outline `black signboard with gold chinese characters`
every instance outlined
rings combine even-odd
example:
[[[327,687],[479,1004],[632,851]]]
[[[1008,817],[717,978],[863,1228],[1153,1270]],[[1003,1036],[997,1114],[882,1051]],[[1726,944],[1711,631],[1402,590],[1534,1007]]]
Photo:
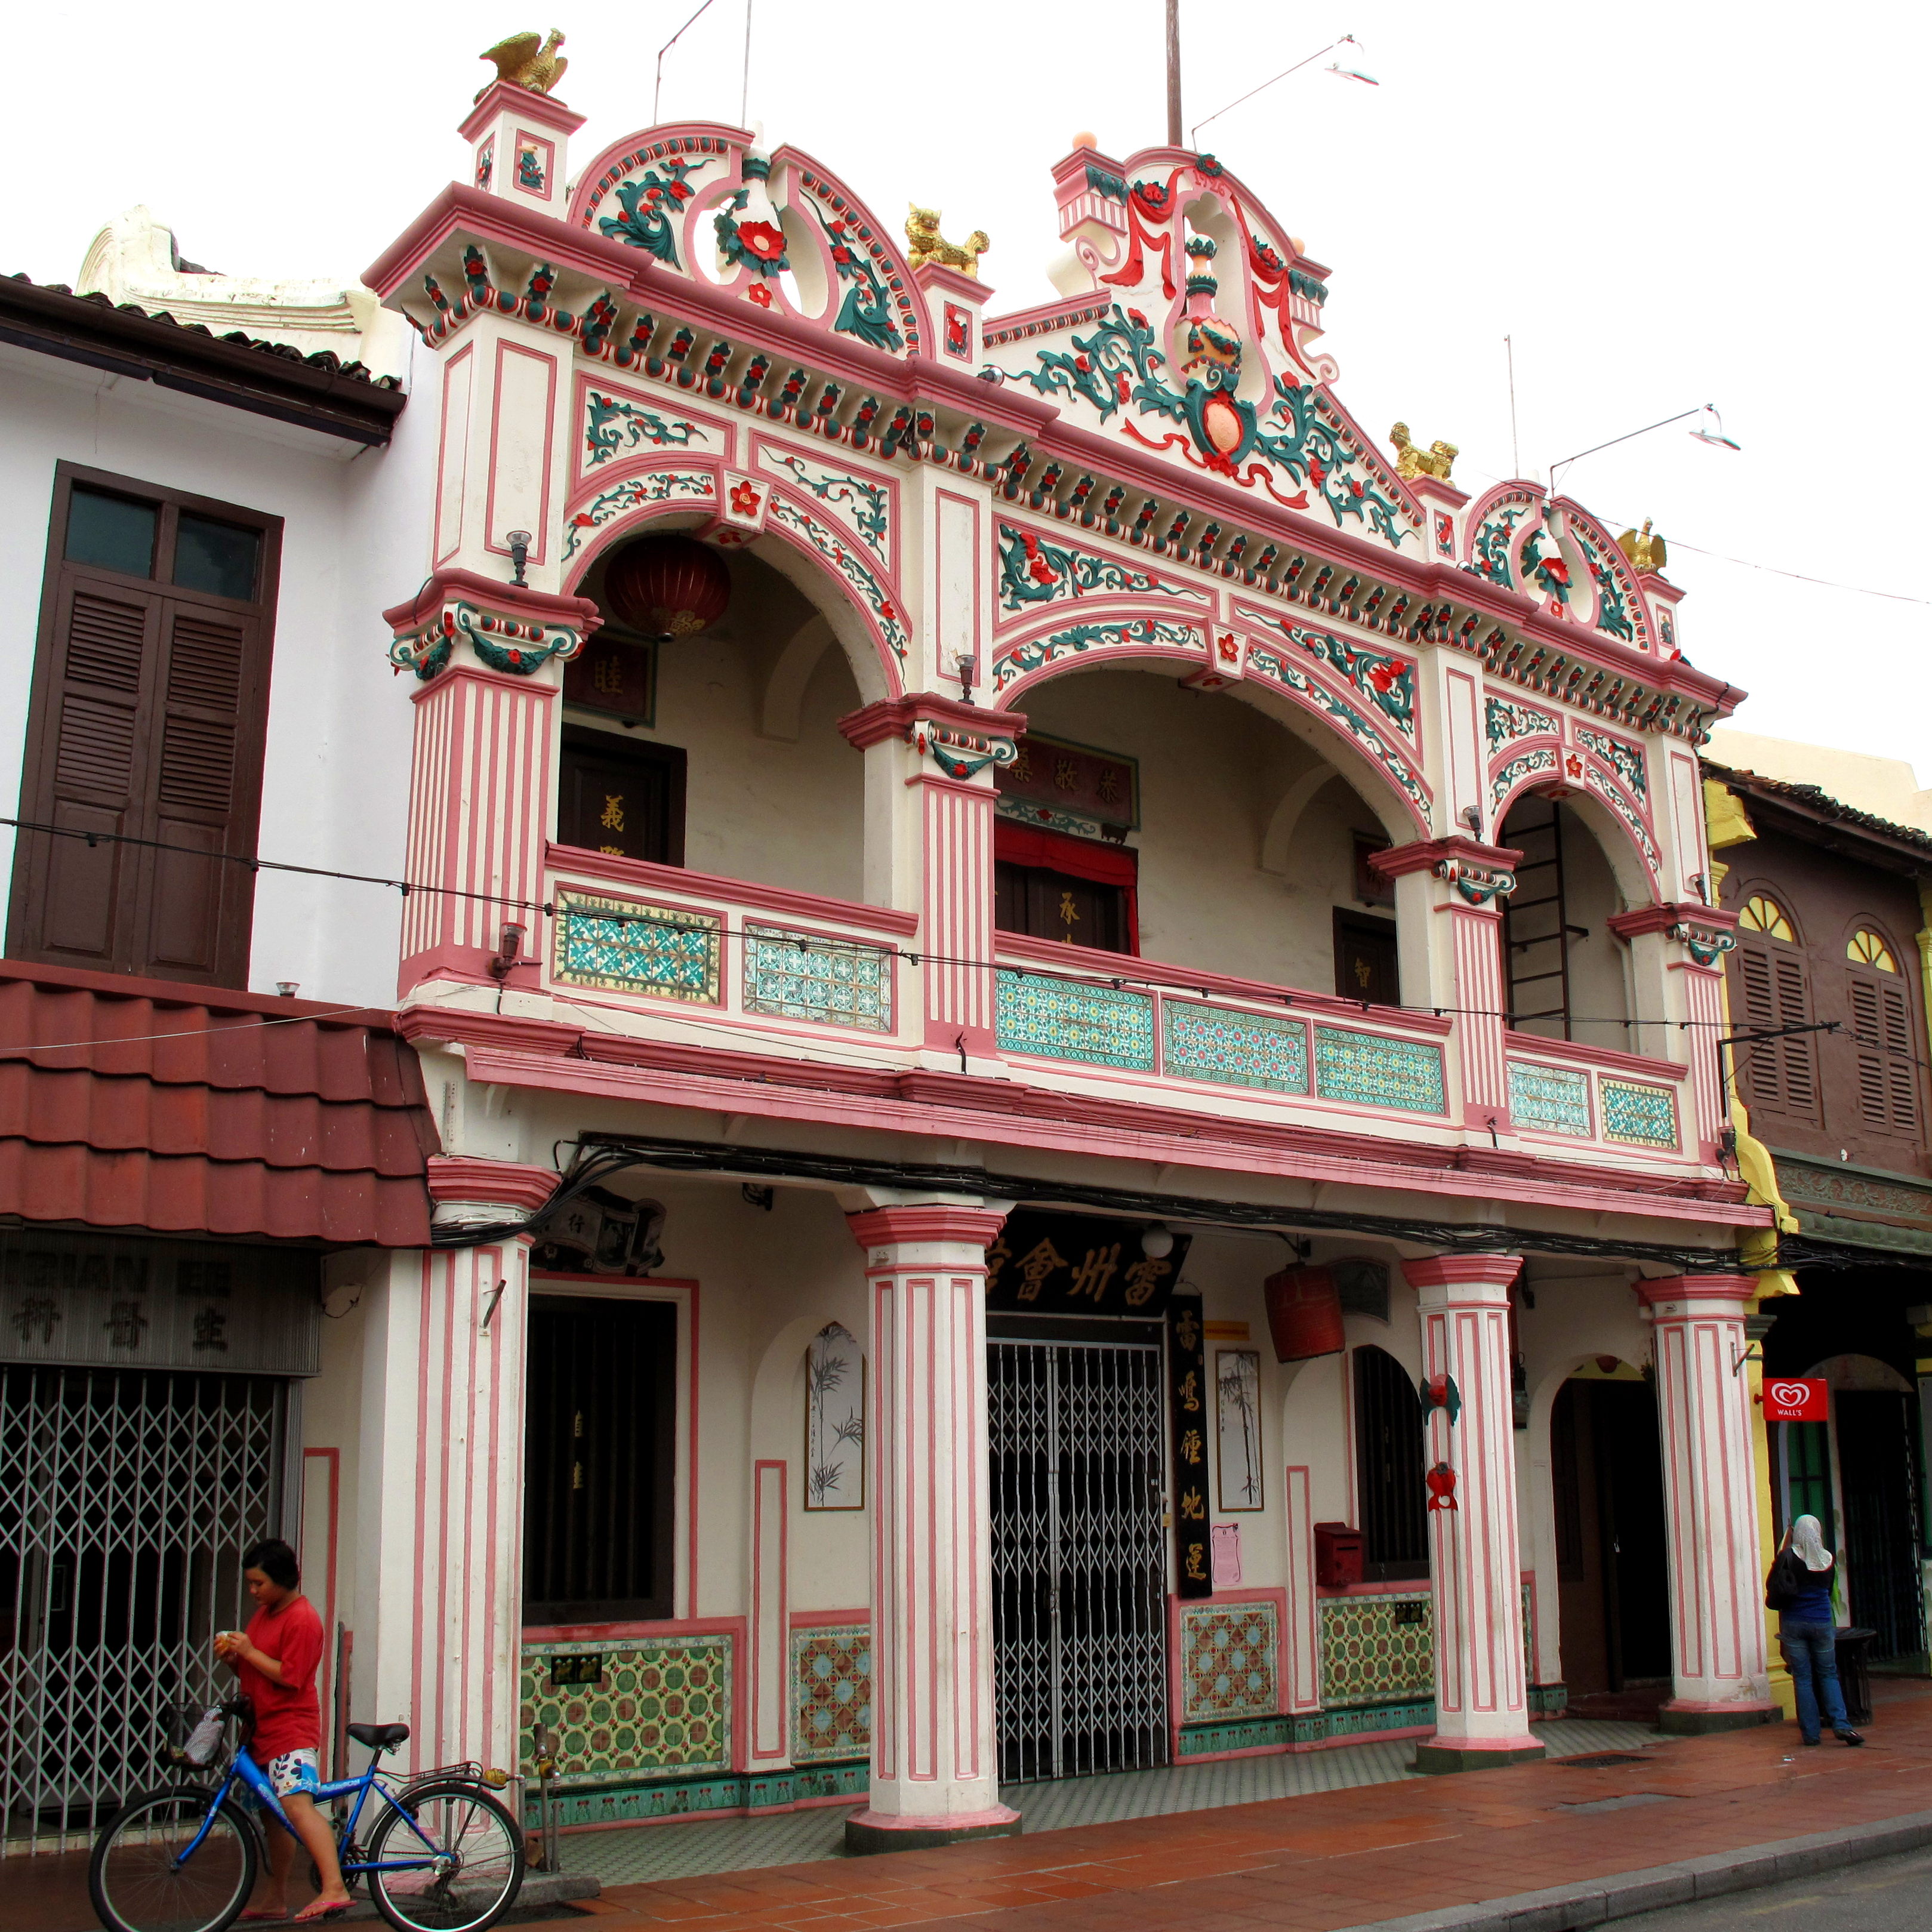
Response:
[[[606,624],[564,668],[563,694],[566,702],[649,726],[655,723],[656,656],[654,646],[620,626]]]
[[[1202,1302],[1192,1294],[1173,1298],[1167,1311],[1167,1354],[1172,1448],[1172,1514],[1175,1539],[1176,1592],[1183,1598],[1208,1597],[1213,1592],[1208,1465],[1205,1444],[1208,1406]]]
[[[1045,1315],[1157,1318],[1166,1310],[1187,1251],[1189,1236],[1176,1232],[1170,1252],[1156,1258],[1144,1253],[1140,1239],[1148,1222],[1023,1210],[1011,1214],[988,1252],[986,1305],[990,1310]]]

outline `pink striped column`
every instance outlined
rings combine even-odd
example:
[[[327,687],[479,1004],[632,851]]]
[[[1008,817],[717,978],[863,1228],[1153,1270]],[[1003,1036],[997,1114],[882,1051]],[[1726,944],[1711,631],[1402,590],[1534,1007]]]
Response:
[[[357,1720],[406,1723],[412,1732],[400,1762],[419,1768],[468,1760],[514,1772],[519,1767],[524,1429],[529,1241],[514,1234],[470,1246],[386,1254],[375,1262],[358,1306],[363,1348],[355,1554],[352,1714]],[[432,1157],[429,1184],[441,1216],[497,1224],[516,1220],[549,1196],[556,1174],[512,1162]]]
[[[1778,1714],[1769,1695],[1765,1620],[1761,1609],[1763,1566],[1754,1471],[1750,1379],[1740,1366],[1748,1348],[1743,1316],[1758,1290],[1755,1277],[1738,1274],[1654,1279],[1636,1284],[1640,1300],[1653,1328],[1667,1527],[1673,1654],[1673,1695],[1660,1713],[1664,1730],[1694,1733],[1772,1722]]]
[[[1468,1128],[1507,1133],[1511,1126],[1506,1048],[1509,999],[1503,968],[1502,904],[1516,884],[1513,868],[1521,854],[1459,835],[1395,848],[1373,856],[1373,868],[1391,880],[1426,872],[1436,883],[1429,887],[1433,915],[1447,922],[1447,948],[1432,934],[1426,946],[1430,964],[1426,988],[1414,983],[1405,959],[1404,998],[1413,1003],[1440,1006],[1454,1012],[1462,1120]]]
[[[868,1447],[873,1542],[872,1777],[868,1804],[846,1824],[848,1850],[860,1852],[905,1850],[1018,1832],[1019,1815],[999,1802],[994,1688],[984,1300],[986,1252],[1004,1216],[983,1208],[935,1204],[883,1207],[850,1216],[849,1224],[864,1254],[869,1290],[874,1406]]]
[[[414,670],[416,708],[405,874],[413,888],[404,904],[398,989],[404,992],[431,976],[484,980],[506,925],[524,926],[523,956],[534,958],[546,940],[541,914],[545,852],[554,807],[551,748],[560,657],[572,655],[601,620],[594,603],[506,585],[461,571],[436,574],[410,603],[384,613],[398,636],[392,658]]]
[[[923,881],[922,928],[931,957],[925,970],[926,1043],[964,1051],[971,1058],[991,1057],[997,1050],[997,987],[990,966],[994,948],[994,794],[989,776],[983,784],[958,782],[927,772],[918,779],[922,806]]]
[[[1522,1265],[1517,1256],[1448,1255],[1403,1263],[1406,1277],[1418,1292],[1426,1384],[1446,1376],[1454,1399],[1430,1411],[1425,1444],[1432,1506],[1429,1516],[1435,1643],[1436,1732],[1417,1749],[1417,1769],[1436,1773],[1507,1765],[1545,1755],[1528,1729],[1509,1343],[1509,1289]]]

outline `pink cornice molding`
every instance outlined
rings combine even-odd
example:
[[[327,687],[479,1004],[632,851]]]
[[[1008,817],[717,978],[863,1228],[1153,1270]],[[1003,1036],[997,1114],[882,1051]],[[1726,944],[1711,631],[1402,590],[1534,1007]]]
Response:
[[[584,125],[586,117],[574,111],[561,101],[521,86],[500,80],[489,86],[458,128],[460,137],[472,142],[487,130],[500,112],[510,112],[520,120],[567,136]]]
[[[1604,922],[1610,930],[1627,940],[1650,932],[1667,932],[1678,926],[1700,928],[1716,933],[1730,933],[1738,926],[1739,914],[1733,910],[1694,902],[1651,904],[1609,915]]]
[[[382,611],[383,620],[394,631],[404,632],[440,614],[444,603],[455,598],[476,603],[514,618],[580,630],[586,638],[602,623],[602,613],[591,599],[552,594],[512,584],[464,569],[446,568],[434,572],[410,601]]]
[[[890,740],[908,738],[915,723],[930,722],[989,736],[1018,739],[1026,730],[1027,720],[1022,714],[1000,711],[929,692],[909,694],[875,701],[838,720],[838,728],[854,746],[862,750]]]
[[[1559,1060],[1617,1073],[1626,1073],[1670,1084],[1679,1083],[1687,1077],[1688,1068],[1669,1060],[1613,1048],[1561,1040],[1552,1040],[1512,1029],[1505,1029],[1505,1049],[1514,1057]]]
[[[913,278],[921,289],[929,294],[936,291],[980,306],[989,300],[994,291],[976,278],[935,262],[926,262],[912,268]]]
[[[1442,1255],[1401,1262],[1405,1278],[1412,1288],[1474,1286],[1506,1286],[1515,1281],[1523,1265],[1521,1255],[1473,1253]]]
[[[1654,1312],[1661,1304],[1678,1303],[1688,1304],[1690,1314],[1721,1317],[1742,1313],[1744,1304],[1755,1300],[1761,1291],[1759,1278],[1750,1275],[1714,1274],[1641,1280],[1633,1285],[1642,1307]]]
[[[432,1155],[428,1160],[428,1189],[436,1203],[482,1203],[536,1211],[549,1200],[561,1182],[559,1173],[526,1164],[471,1156]]]
[[[1489,844],[1459,833],[1384,849],[1369,856],[1370,868],[1390,880],[1454,861],[1494,871],[1512,872],[1522,856],[1520,850]]]
[[[1006,1217],[1000,1210],[962,1204],[934,1203],[895,1205],[848,1214],[847,1224],[861,1249],[922,1243],[957,1242],[984,1249],[997,1237]]]

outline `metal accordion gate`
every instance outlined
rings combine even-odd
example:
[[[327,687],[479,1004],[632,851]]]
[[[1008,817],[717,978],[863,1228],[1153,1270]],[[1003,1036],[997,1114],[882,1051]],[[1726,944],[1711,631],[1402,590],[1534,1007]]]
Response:
[[[995,1687],[1002,1782],[1010,1783],[1150,1767],[1168,1761],[1166,1537],[1163,1527],[1165,1418],[1161,1350],[1156,1342],[1090,1342],[994,1339],[988,1342]]]
[[[289,1384],[268,1377],[0,1362],[0,1821],[4,1851],[31,1851],[84,1842],[131,1790],[166,1780],[156,1757],[166,1708],[232,1690],[234,1679],[212,1658],[214,1632],[244,1625],[253,1610],[240,1574],[242,1552],[280,1527]]]

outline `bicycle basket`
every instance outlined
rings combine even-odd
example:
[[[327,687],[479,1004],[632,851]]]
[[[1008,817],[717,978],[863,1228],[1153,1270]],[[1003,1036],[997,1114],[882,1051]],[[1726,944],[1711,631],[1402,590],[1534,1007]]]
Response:
[[[229,1756],[227,1733],[228,1714],[222,1705],[207,1706],[197,1700],[176,1702],[164,1712],[164,1740],[160,1754],[164,1762],[175,1768],[191,1772],[211,1770]]]

